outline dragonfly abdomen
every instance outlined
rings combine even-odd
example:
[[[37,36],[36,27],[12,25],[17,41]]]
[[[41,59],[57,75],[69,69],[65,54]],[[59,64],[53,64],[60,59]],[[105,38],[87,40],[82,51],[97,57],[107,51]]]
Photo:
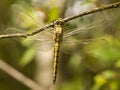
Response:
[[[59,54],[60,48],[60,44],[57,43],[59,42],[55,43],[54,50],[54,58],[53,67],[54,65],[53,70],[53,82],[55,85],[57,73],[58,61]]]

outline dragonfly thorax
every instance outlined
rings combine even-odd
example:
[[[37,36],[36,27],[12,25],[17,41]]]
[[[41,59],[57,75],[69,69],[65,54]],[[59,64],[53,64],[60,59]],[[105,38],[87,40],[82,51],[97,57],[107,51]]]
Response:
[[[56,24],[54,32],[54,41],[59,43],[62,42],[63,30],[63,28],[58,25],[58,27]]]
[[[57,34],[62,34],[63,30],[62,27],[58,26],[55,26],[55,28],[54,32]]]
[[[54,41],[59,43],[62,42],[63,30],[64,20],[61,18],[57,19],[59,20],[54,21]]]

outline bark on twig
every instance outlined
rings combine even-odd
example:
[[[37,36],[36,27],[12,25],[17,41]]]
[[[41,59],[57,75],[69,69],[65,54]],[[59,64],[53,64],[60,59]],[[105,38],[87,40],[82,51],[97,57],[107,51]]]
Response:
[[[96,8],[91,10],[89,10],[85,12],[75,15],[65,18],[64,21],[67,22],[73,19],[77,19],[76,18],[84,16],[90,14],[97,12],[103,11],[108,9],[120,7],[120,2],[116,2],[118,3],[115,3],[103,6],[103,7]]]

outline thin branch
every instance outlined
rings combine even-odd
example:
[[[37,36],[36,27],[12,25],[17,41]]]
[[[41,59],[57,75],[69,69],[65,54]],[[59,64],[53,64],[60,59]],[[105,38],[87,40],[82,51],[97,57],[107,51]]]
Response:
[[[41,28],[38,30],[34,31],[30,33],[22,33],[10,34],[0,35],[0,39],[5,38],[9,38],[22,37],[26,38],[26,37],[35,35],[36,34],[44,30],[53,26],[53,23],[50,24],[45,26],[46,27]]]
[[[103,6],[103,7],[96,8],[92,10],[89,10],[85,12],[75,15],[68,17],[63,19],[64,22],[68,22],[69,21],[77,18],[80,17],[91,14],[97,12],[103,11],[108,9],[120,7],[120,2],[116,2],[118,3],[115,3]],[[26,33],[22,34],[18,33],[16,34],[12,34],[0,35],[0,39],[4,38],[8,38],[21,37],[25,37],[32,36],[46,29],[54,26],[54,25],[55,24],[51,23],[47,25],[42,28],[41,28],[38,30],[34,31],[30,33]]]
[[[16,34],[10,34],[0,35],[0,39],[4,38],[8,38],[21,37],[27,37],[28,35],[24,33],[25,34],[21,33],[23,34],[18,33]]]
[[[73,19],[77,19],[76,18],[84,16],[90,14],[97,12],[103,11],[108,9],[120,7],[120,2],[116,2],[118,3],[114,3],[112,4],[106,5],[102,7],[97,8],[90,10],[87,11],[79,14],[68,17],[64,19],[64,22],[67,22]]]
[[[11,76],[26,86],[33,90],[44,90],[40,85],[35,82],[24,75],[18,71],[14,68],[12,67],[2,60],[0,60],[0,69],[7,73],[7,74]]]

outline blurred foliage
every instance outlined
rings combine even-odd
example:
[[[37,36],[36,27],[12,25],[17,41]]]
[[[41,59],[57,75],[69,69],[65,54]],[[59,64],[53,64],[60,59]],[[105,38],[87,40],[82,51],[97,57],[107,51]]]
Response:
[[[65,52],[63,48],[63,53],[61,53],[61,57],[59,66],[60,76],[60,80],[58,80],[58,82],[56,86],[58,90],[120,90],[120,35],[119,37],[120,31],[120,15],[119,17],[120,12],[120,8],[116,8],[116,9],[107,10],[100,13],[90,15],[80,18],[77,19],[70,22],[65,26],[65,30],[68,31],[88,25],[96,21],[96,22],[104,19],[105,21],[102,22],[102,24],[97,23],[93,24],[98,28],[94,28],[94,30],[86,30],[82,32],[79,32],[82,34],[75,35],[69,39],[75,40],[79,39],[89,39],[96,38],[101,37],[99,38],[104,38],[104,40],[93,40],[86,45],[75,44],[73,45],[69,44],[69,46],[66,46],[67,53]],[[10,27],[19,28],[16,32],[14,30],[10,32],[12,33],[21,32],[30,32],[40,28],[41,27],[39,21],[43,24],[49,23],[50,22],[60,17],[61,9],[63,8],[57,7],[54,3],[52,6],[53,1],[55,0],[51,0],[51,5],[51,6],[47,3],[43,2],[40,0],[42,2],[39,6],[34,4],[32,0],[0,0],[0,34],[2,34],[6,32],[6,28],[12,28]],[[36,48],[33,41],[28,39],[22,38],[17,38],[19,39],[13,38],[15,39],[1,39],[0,42],[0,59],[2,59],[29,77],[33,79],[36,73],[36,64],[35,60],[36,52]],[[84,5],[86,5],[84,10],[88,9],[89,5],[91,5],[91,3],[95,6],[103,6],[101,5],[107,2],[112,3],[115,1],[111,0],[105,0],[107,1],[101,0],[102,1],[94,0],[88,0],[84,1],[84,3],[80,4],[79,8],[76,9],[77,5],[77,4],[74,5],[75,1],[76,2],[82,3],[78,0],[70,0],[67,5],[65,15],[68,16],[75,14],[75,10],[81,11],[85,11],[80,8]],[[20,83],[19,83],[8,75],[7,75],[2,71],[0,69],[0,90],[30,90],[24,86]],[[13,3],[14,5],[18,5],[18,9],[14,7],[12,9]],[[46,2],[50,2],[50,1],[45,0]],[[115,0],[118,1],[120,0]]]
[[[51,9],[49,13],[50,22],[57,19],[58,17],[59,19],[60,9],[56,7],[55,7]],[[53,16],[54,16],[54,17],[53,18]]]

